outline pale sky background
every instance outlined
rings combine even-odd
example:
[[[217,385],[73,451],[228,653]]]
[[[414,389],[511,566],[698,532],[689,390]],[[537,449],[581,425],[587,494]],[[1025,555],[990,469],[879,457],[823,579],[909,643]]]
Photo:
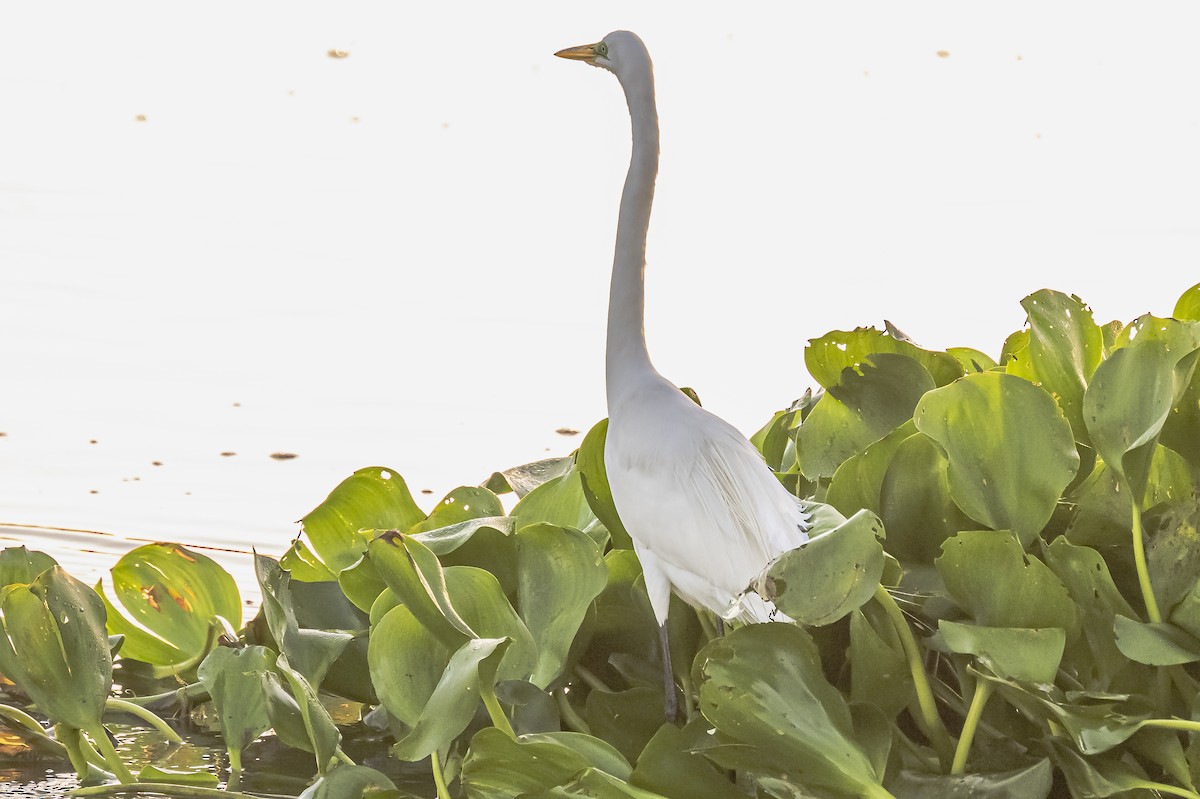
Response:
[[[301,516],[356,467],[384,464],[404,474],[426,510],[453,485],[478,483],[493,470],[573,450],[581,438],[555,434],[560,426],[585,430],[603,416],[603,314],[618,200],[628,156],[628,122],[619,86],[610,74],[553,58],[552,52],[627,27],[642,35],[655,59],[663,153],[649,248],[647,336],[658,368],[749,434],[812,384],[801,359],[808,338],[889,319],[927,347],[974,346],[996,355],[1005,336],[1025,323],[1019,299],[1043,286],[1080,294],[1103,320],[1169,313],[1178,295],[1200,279],[1200,13],[1190,3],[687,3],[421,3],[24,3],[0,7],[0,433],[0,523],[86,528],[130,536],[282,550]]]

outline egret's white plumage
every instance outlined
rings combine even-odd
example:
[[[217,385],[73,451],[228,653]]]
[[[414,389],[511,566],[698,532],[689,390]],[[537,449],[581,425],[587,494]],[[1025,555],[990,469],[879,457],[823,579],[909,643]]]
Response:
[[[642,40],[633,33],[617,30],[596,44],[562,50],[559,55],[613,71],[625,91],[632,124],[632,157],[620,205],[608,314],[606,377],[609,422],[604,460],[615,506],[636,547],[655,617],[664,631],[671,589],[692,605],[746,621],[767,621],[771,609],[753,593],[742,597],[747,587],[775,557],[806,542],[807,518],[796,499],[781,486],[751,443],[727,422],[698,406],[655,370],[648,355],[643,329],[645,248],[659,155],[659,136],[652,63]]]

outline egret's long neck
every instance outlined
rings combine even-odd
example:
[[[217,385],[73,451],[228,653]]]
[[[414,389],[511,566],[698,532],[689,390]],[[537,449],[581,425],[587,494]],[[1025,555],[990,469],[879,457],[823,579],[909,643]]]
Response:
[[[608,404],[611,413],[617,397],[642,377],[655,374],[647,352],[644,331],[644,275],[646,242],[659,158],[659,132],[652,73],[648,63],[645,73],[621,80],[626,95],[632,123],[632,157],[621,199],[610,291],[607,334],[606,377]]]

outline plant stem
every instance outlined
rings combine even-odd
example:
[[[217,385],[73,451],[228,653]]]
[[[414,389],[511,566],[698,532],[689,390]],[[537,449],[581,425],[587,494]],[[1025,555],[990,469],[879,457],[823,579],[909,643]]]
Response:
[[[439,753],[435,750],[431,755],[431,766],[434,780],[437,792],[437,799],[450,799],[450,793],[446,783],[440,759]]]
[[[344,753],[340,746],[335,749],[334,755],[337,760],[343,764],[352,766],[356,765],[354,761]]]
[[[75,770],[78,779],[82,781],[88,776],[89,764],[80,744],[81,736],[79,729],[58,723],[55,727],[56,738],[65,749],[72,766]]]
[[[916,720],[937,751],[944,768],[953,760],[954,748],[947,731],[937,711],[936,704],[917,643],[900,608],[886,588],[880,585],[875,589],[874,599],[881,605],[898,636],[907,659],[917,696],[920,713]]]
[[[1148,719],[1139,723],[1138,727],[1155,727],[1186,731],[1192,733],[1200,733],[1200,721],[1196,721],[1171,718],[1173,719]]]
[[[575,670],[579,677],[593,690],[600,690],[609,693],[614,693],[613,689],[608,686],[596,675],[584,666],[576,664]]]
[[[480,691],[483,702],[493,725],[505,733],[514,740],[516,735],[495,693],[494,686],[480,684]]]
[[[93,743],[104,758],[107,765],[121,783],[131,783],[135,781],[127,767],[115,749],[103,724],[97,724],[95,728],[87,732],[94,739]]]
[[[972,698],[955,753],[950,772],[953,775],[964,773],[969,752],[974,735],[984,708],[993,690],[993,684],[988,680],[976,680],[975,692]]]
[[[590,727],[584,719],[580,717],[573,707],[572,707],[566,694],[561,688],[553,693],[556,700],[563,720],[567,726],[574,731],[590,735],[591,734]]]
[[[106,701],[106,709],[131,715],[141,719],[160,732],[173,743],[182,743],[182,738],[161,718],[151,711],[139,705],[121,699],[109,697]]]
[[[1151,584],[1146,559],[1141,510],[1140,503],[1133,501],[1132,506],[1132,513],[1131,517],[1135,565],[1148,618],[1151,623],[1161,623],[1162,617]]]

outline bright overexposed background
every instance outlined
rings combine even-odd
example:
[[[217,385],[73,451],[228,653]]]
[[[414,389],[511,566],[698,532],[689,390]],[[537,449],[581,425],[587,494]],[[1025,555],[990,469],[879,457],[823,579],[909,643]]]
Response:
[[[1179,293],[1200,279],[1200,68],[1192,3],[1087,3],[613,3],[9,3],[0,8],[0,469],[0,523],[110,531],[108,549],[85,536],[78,547],[120,552],[137,537],[281,551],[300,517],[356,467],[385,464],[404,475],[426,510],[453,485],[480,482],[493,470],[573,450],[583,431],[603,416],[603,321],[617,203],[628,152],[628,118],[613,76],[550,55],[622,27],[640,32],[655,58],[663,152],[648,258],[647,336],[658,368],[749,434],[811,384],[802,362],[807,338],[889,319],[926,347],[973,346],[996,355],[1005,336],[1025,323],[1020,298],[1044,286],[1079,294],[1102,321],[1169,312]]]

